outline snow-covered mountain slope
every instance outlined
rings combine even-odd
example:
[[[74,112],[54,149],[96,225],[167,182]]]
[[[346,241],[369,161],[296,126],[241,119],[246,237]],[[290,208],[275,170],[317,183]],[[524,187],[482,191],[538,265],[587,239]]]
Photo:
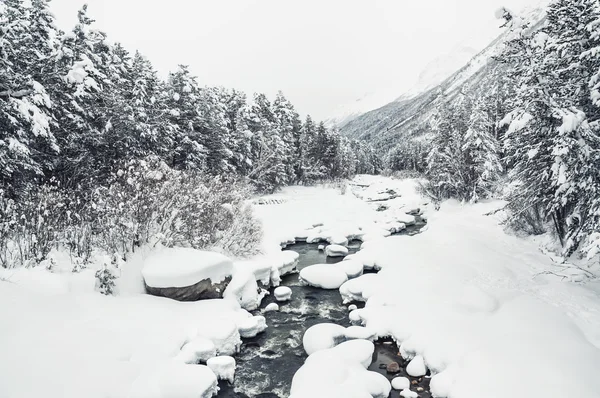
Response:
[[[426,88],[420,92],[405,95],[381,107],[354,118],[341,126],[341,132],[349,137],[363,139],[370,142],[385,154],[406,137],[423,135],[427,128],[427,122],[439,106],[444,103],[451,103],[459,93],[472,97],[477,97],[491,89],[496,82],[498,74],[502,72],[503,66],[495,60],[495,56],[499,55],[505,42],[510,39],[513,33],[504,30],[490,45],[473,57],[465,66],[437,85]],[[531,22],[531,27],[536,30],[543,22],[545,14],[543,6],[522,12],[522,17]]]
[[[327,125],[340,127],[363,114],[378,108],[388,103],[395,101],[413,97],[439,84],[455,72],[467,64],[472,57],[477,54],[477,50],[468,46],[459,45],[448,53],[437,57],[428,64],[420,74],[417,83],[409,90],[400,96],[398,95],[403,91],[399,87],[402,82],[392,82],[384,89],[378,90],[364,95],[353,102],[338,107],[333,116],[326,120]]]

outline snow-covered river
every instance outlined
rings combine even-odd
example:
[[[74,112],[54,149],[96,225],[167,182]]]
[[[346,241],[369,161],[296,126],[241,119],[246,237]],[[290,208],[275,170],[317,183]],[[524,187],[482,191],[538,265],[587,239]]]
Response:
[[[221,381],[218,397],[289,397],[291,384],[294,375],[304,362],[307,356],[302,344],[302,339],[306,330],[314,325],[322,323],[335,323],[345,327],[350,326],[348,306],[352,304],[362,307],[364,303],[352,303],[342,304],[342,299],[338,290],[326,290],[304,285],[300,281],[297,273],[283,277],[282,285],[292,289],[292,300],[280,304],[280,311],[263,312],[266,306],[276,302],[273,292],[265,298],[258,313],[262,314],[267,318],[268,328],[265,332],[252,339],[246,339],[236,360],[238,365],[234,385]],[[407,363],[398,353],[398,347],[390,340],[376,341],[373,363],[368,369],[382,374],[390,380],[399,376],[409,377],[414,383],[411,388],[421,390],[419,396],[425,398],[429,397],[429,378],[410,378],[404,370]],[[327,257],[324,252],[318,250],[318,244],[296,243],[285,248],[299,253],[298,271],[310,265],[327,263],[332,264],[342,261],[343,257]],[[400,371],[393,374],[387,372],[387,365],[394,362],[400,363]],[[418,231],[424,224],[420,222],[401,233],[412,234]],[[360,241],[354,241],[349,244],[349,253],[354,253],[360,249]],[[393,390],[390,397],[398,397],[398,391]]]

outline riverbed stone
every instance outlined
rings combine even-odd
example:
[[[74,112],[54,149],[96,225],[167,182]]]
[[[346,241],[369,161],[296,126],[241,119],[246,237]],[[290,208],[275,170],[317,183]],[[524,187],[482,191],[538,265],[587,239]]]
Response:
[[[391,363],[387,365],[386,369],[387,373],[394,374],[399,373],[401,370],[400,365],[396,362],[391,362]]]

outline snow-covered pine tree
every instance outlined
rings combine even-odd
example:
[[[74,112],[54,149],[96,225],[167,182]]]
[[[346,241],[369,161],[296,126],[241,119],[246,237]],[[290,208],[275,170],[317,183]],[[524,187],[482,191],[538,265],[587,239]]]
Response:
[[[175,72],[170,73],[167,84],[165,103],[169,122],[177,128],[174,138],[174,146],[171,161],[167,163],[177,169],[206,170],[207,164],[208,149],[204,146],[202,133],[206,123],[200,109],[201,94],[195,77],[191,76],[188,66],[180,65]]]
[[[48,11],[46,2],[34,1],[31,7],[27,8],[21,0],[7,0],[0,5],[0,73],[0,128],[3,133],[0,137],[0,182],[5,194],[12,196],[18,195],[33,183],[36,176],[41,176],[45,169],[51,166],[51,157],[60,151],[51,128],[53,122],[51,110],[53,103],[44,84],[48,57],[52,50],[53,25],[51,16]]]

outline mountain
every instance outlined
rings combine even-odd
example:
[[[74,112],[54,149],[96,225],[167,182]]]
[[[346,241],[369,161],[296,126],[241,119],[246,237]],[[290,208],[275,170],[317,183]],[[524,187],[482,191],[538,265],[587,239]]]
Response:
[[[438,84],[465,65],[473,56],[477,54],[477,50],[471,47],[461,45],[456,47],[449,53],[439,56],[430,62],[423,70],[420,74],[417,83],[408,91],[403,94],[399,97],[399,92],[403,92],[398,87],[400,83],[391,83],[387,88],[366,94],[351,103],[340,106],[331,117],[326,120],[327,125],[340,127],[361,115],[401,98],[412,97]]]
[[[370,142],[382,154],[386,154],[403,140],[413,137],[423,136],[427,131],[427,122],[441,105],[454,102],[459,94],[474,98],[479,98],[485,93],[496,88],[504,66],[494,59],[502,50],[504,43],[511,38],[514,33],[507,30],[502,33],[487,47],[469,60],[466,65],[446,79],[435,85],[412,91],[381,107],[358,116],[340,126],[341,134]],[[531,21],[531,28],[536,29],[543,23],[545,14],[544,9],[540,7],[520,13],[523,19]]]

